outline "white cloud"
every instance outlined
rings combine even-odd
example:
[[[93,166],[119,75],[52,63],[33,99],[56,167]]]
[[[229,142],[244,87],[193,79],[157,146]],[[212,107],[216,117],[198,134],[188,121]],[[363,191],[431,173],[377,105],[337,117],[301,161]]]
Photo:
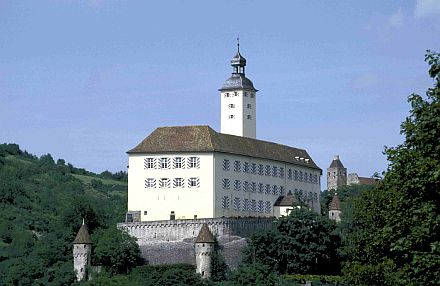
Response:
[[[414,16],[417,18],[425,18],[435,16],[440,16],[440,0],[417,0],[416,2],[416,6]]]
[[[393,28],[399,28],[403,26],[404,24],[404,20],[405,16],[401,7],[396,12],[389,17],[387,23],[388,27]]]

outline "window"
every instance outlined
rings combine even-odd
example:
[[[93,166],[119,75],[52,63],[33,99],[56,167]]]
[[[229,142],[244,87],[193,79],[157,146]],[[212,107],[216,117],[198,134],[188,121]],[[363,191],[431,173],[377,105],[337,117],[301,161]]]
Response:
[[[239,95],[238,92],[234,92],[234,96],[238,96]]]
[[[228,190],[230,189],[230,180],[228,179],[223,179],[222,181],[222,185],[223,189]]]
[[[248,162],[244,162],[243,166],[243,170],[245,173],[249,173],[250,169],[249,167],[249,163]]]
[[[250,189],[250,185],[248,181],[244,181],[243,188],[245,189],[242,189],[246,192],[248,192]]]
[[[228,108],[235,108],[235,104],[228,104]]]
[[[233,115],[229,115],[228,118],[230,119],[234,119],[236,117]]]
[[[294,172],[294,180],[297,181],[299,176],[298,177],[298,172],[296,169]]]
[[[252,174],[256,174],[257,172],[257,164],[256,163],[252,163],[251,166],[251,170]]]
[[[188,168],[200,168],[200,158],[196,157],[189,157],[188,160]]]
[[[299,173],[299,181],[302,182],[303,180],[303,173],[301,170]]]
[[[252,199],[251,202],[251,211],[256,212],[257,209],[256,200]]]
[[[259,200],[258,203],[258,207],[257,211],[260,213],[263,213],[264,211],[264,202],[261,200]]]
[[[228,171],[230,168],[230,161],[227,159],[223,159],[223,165],[222,163],[223,169],[223,170]]]
[[[156,188],[156,179],[152,178],[147,178],[145,181],[145,188]]]
[[[146,211],[144,211],[144,215],[147,215],[149,213]]]
[[[230,94],[229,93],[225,93],[224,96],[225,97],[230,97]]]
[[[147,169],[153,169],[157,166],[155,166],[156,161],[155,158],[145,158],[144,161],[144,168]]]
[[[161,178],[159,181],[159,187],[162,188],[169,188],[170,186],[170,179],[168,178]]]
[[[252,182],[251,185],[251,192],[254,192],[255,193],[257,189],[257,185],[256,182]]]
[[[182,157],[175,157],[173,160],[173,164],[174,168],[179,169],[184,168],[184,158]]]
[[[259,183],[258,187],[258,191],[259,193],[263,193],[264,191],[264,184],[263,183]]]
[[[258,173],[259,175],[263,175],[264,173],[264,168],[263,164],[259,164],[258,169]]]
[[[270,184],[266,184],[265,188],[265,192],[266,194],[270,194],[271,192],[271,188]]]
[[[241,189],[241,182],[239,180],[235,180],[234,183],[234,190],[236,191],[240,191]]]
[[[273,166],[272,169],[272,175],[273,177],[277,177],[278,175],[278,167],[277,166]]]
[[[313,176],[310,172],[309,174],[309,181],[310,183],[314,183]]]
[[[251,119],[251,115],[247,115],[247,119],[251,120],[249,119]]]
[[[256,94],[252,93],[250,95],[251,98],[254,98],[256,96],[254,95]]]
[[[248,97],[248,93],[246,92],[244,92],[244,96],[247,97]]]
[[[293,178],[292,173],[292,169],[289,168],[288,171],[288,179],[291,180],[292,180],[292,176]]]
[[[241,202],[240,198],[235,197],[233,201],[233,208],[235,211],[239,211],[241,208]]]
[[[191,188],[198,188],[200,184],[200,182],[199,178],[191,177],[193,178],[189,178],[188,181],[188,186]]]
[[[246,211],[250,210],[250,206],[249,199],[244,199],[243,202],[242,210],[245,211]]]
[[[234,160],[234,171],[236,172],[240,172],[241,170],[241,162],[236,160],[235,162]]]
[[[272,193],[274,195],[278,195],[278,186],[274,185],[273,184]]]
[[[285,174],[284,168],[282,167],[280,167],[279,170],[279,176],[280,178],[284,178]]]
[[[184,187],[184,179],[182,178],[174,178],[173,183],[173,187],[176,188],[180,188]]]
[[[316,175],[314,175],[314,178],[315,184],[318,184],[318,176]]]
[[[306,172],[304,172],[304,182],[308,182],[308,173]]]
[[[229,209],[230,205],[230,200],[228,196],[224,196],[222,199],[222,208],[227,209]]]
[[[168,169],[170,166],[170,160],[169,158],[163,157],[164,158],[160,158],[159,161],[159,165],[161,169]]]
[[[270,165],[266,165],[265,168],[265,174],[266,176],[270,176],[270,173],[271,169]]]
[[[285,187],[284,186],[280,186],[280,196],[286,195],[285,194]]]
[[[265,204],[265,212],[267,213],[271,213],[271,205],[270,201],[266,201]]]
[[[250,109],[252,109],[252,105],[251,104],[247,104],[247,108]]]

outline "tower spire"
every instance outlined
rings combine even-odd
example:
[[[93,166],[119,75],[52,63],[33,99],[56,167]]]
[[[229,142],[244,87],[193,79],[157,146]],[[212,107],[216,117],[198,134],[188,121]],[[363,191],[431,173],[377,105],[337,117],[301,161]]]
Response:
[[[239,35],[238,33],[237,40],[237,48],[238,54],[240,51],[240,44],[239,39]]]

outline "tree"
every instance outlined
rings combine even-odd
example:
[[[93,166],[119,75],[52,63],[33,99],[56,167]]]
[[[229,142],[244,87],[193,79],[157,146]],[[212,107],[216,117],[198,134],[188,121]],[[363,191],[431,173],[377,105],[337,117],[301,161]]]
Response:
[[[405,137],[404,142],[393,149],[385,147],[385,152],[390,165],[382,181],[374,190],[363,193],[355,204],[354,213],[354,220],[357,230],[350,235],[352,247],[349,252],[351,261],[344,266],[344,273],[353,284],[398,285],[438,285],[440,274],[440,220],[439,211],[440,189],[440,54],[428,52],[425,59],[430,66],[429,73],[435,83],[433,88],[429,88],[425,97],[415,94],[409,96],[408,101],[411,106],[410,114],[401,125],[401,132]]]
[[[339,236],[335,234],[335,224],[325,217],[305,208],[294,208],[288,216],[279,218],[274,224],[273,230],[257,233],[252,236],[248,242],[248,246],[244,249],[244,260],[246,264],[261,263],[282,274],[324,274],[333,273],[338,271],[338,259],[336,251],[340,241]]]
[[[240,267],[233,275],[231,285],[251,285],[270,286],[275,285],[276,281],[276,276],[273,272],[271,268],[263,264],[257,263],[256,264],[244,266]]]
[[[133,267],[144,264],[144,260],[142,259],[140,250],[135,238],[131,236],[127,233],[114,227],[104,230],[99,230],[94,234],[92,236],[92,240],[97,243],[93,250],[94,264],[101,265],[105,267],[111,274],[124,273],[128,273]]]

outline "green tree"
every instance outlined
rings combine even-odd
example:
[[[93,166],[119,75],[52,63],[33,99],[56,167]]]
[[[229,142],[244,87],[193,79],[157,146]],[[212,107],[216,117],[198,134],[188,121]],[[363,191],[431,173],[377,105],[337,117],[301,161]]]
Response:
[[[274,224],[273,230],[257,233],[252,236],[248,242],[248,246],[244,249],[244,260],[245,264],[261,263],[282,274],[330,274],[338,271],[338,257],[336,252],[340,242],[340,238],[335,232],[335,224],[327,218],[320,215],[306,208],[294,208],[288,216],[279,218]]]
[[[381,183],[372,191],[364,192],[355,204],[354,219],[356,230],[351,235],[350,262],[344,266],[344,274],[353,284],[368,285],[440,285],[440,219],[439,212],[440,190],[440,58],[438,53],[427,52],[426,60],[430,66],[429,73],[435,83],[433,88],[428,89],[425,97],[415,94],[409,96],[408,101],[411,106],[410,114],[401,125],[401,133],[406,137],[403,143],[393,148],[384,148],[390,165]]]
[[[125,232],[114,227],[110,227],[109,229],[103,230],[99,230],[94,234],[92,236],[92,240],[96,243],[94,249],[93,258],[94,264],[101,265],[105,267],[107,271],[112,274],[123,273],[129,273],[131,269],[144,263],[136,239]]]
[[[231,281],[230,285],[247,285],[252,286],[250,285],[270,286],[275,285],[277,280],[276,276],[271,268],[263,264],[255,263],[251,265],[242,266],[234,272]]]

